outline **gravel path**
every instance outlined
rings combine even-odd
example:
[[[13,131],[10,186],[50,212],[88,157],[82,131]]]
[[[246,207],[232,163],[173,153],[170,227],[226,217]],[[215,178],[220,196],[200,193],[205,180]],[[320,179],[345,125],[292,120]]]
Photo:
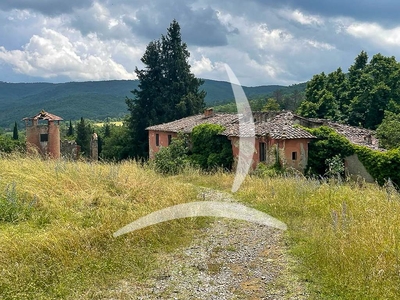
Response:
[[[308,299],[303,287],[292,273],[290,268],[291,264],[287,254],[282,235],[282,231],[269,227],[242,221],[226,219],[218,219],[209,227],[200,231],[189,247],[178,249],[171,253],[165,254],[160,261],[160,267],[148,281],[139,284],[126,279],[118,287],[109,292],[105,299],[267,299]],[[200,195],[204,200],[217,201],[234,201],[230,195],[210,190],[204,190]]]

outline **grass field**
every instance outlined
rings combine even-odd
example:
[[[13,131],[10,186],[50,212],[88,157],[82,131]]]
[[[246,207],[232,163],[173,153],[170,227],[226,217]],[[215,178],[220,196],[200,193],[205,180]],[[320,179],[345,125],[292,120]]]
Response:
[[[168,177],[159,176],[148,166],[142,166],[132,161],[118,164],[55,161],[17,156],[0,157],[0,299],[101,299],[101,291],[112,287],[123,278],[134,278],[138,281],[149,276],[151,271],[157,268],[157,257],[164,252],[189,243],[197,229],[207,225],[208,219],[202,218],[182,219],[153,226],[116,238],[112,237],[113,232],[139,217],[164,207],[180,203],[194,201],[198,192],[196,186],[206,186],[225,191],[231,190],[234,174],[220,172],[205,174],[196,170],[186,170],[184,174]],[[400,196],[394,189],[362,183],[311,180],[300,177],[262,178],[249,176],[235,196],[240,200],[285,222],[289,229],[285,234],[290,253],[297,262],[296,271],[307,286],[313,299],[400,299],[400,271]]]
[[[123,126],[123,122],[121,121],[115,121],[113,122],[109,122],[109,124],[117,126]],[[100,123],[95,123],[92,125],[99,127],[101,127],[105,125],[107,123],[102,122]]]

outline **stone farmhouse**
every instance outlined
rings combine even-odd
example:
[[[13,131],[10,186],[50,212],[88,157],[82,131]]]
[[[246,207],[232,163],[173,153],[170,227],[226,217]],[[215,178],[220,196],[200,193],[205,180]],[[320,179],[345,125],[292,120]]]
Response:
[[[315,137],[306,131],[295,125],[300,125],[304,127],[313,128],[325,125],[330,127],[340,134],[344,136],[352,143],[369,147],[374,149],[378,149],[378,141],[374,136],[371,130],[349,126],[321,119],[310,119],[299,116],[289,111],[284,111],[280,112],[254,112],[253,117],[255,128],[255,142],[252,163],[253,170],[260,163],[272,164],[276,161],[277,153],[281,162],[286,166],[294,168],[304,173],[308,160],[308,144]],[[173,137],[176,137],[179,132],[190,134],[194,127],[201,124],[219,124],[226,128],[221,134],[225,136],[231,141],[233,155],[235,162],[238,158],[239,152],[239,138],[246,138],[246,134],[239,135],[239,120],[241,116],[237,114],[219,113],[215,113],[212,109],[208,109],[202,114],[188,117],[167,123],[147,127],[149,139],[149,155],[151,160],[162,147],[166,147],[170,144]],[[356,156],[346,158],[345,163],[349,173],[361,175],[369,181],[373,181],[373,178],[369,175]]]
[[[252,159],[252,167],[254,168],[261,162],[268,164],[274,163],[276,159],[278,150],[282,160],[286,165],[294,168],[303,171],[307,164],[308,154],[308,142],[315,137],[303,129],[296,127],[281,116],[274,113],[253,113],[255,129],[255,140],[254,151]],[[150,158],[153,158],[160,148],[168,146],[171,142],[172,138],[177,136],[178,132],[190,134],[194,127],[201,124],[217,124],[226,127],[222,134],[226,136],[231,142],[234,159],[237,160],[239,153],[239,138],[248,138],[249,134],[239,134],[239,121],[241,116],[237,114],[215,113],[212,109],[208,109],[203,114],[188,117],[168,123],[152,126],[147,128],[149,135],[149,148]]]

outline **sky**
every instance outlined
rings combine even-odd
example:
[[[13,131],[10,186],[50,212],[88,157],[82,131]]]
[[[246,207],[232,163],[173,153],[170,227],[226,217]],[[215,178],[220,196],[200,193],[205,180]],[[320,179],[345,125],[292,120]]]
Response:
[[[314,0],[232,0],[226,1],[208,0],[41,0],[0,0],[0,82],[53,82],[90,81],[122,79],[136,79],[135,67],[144,68],[140,60],[148,44],[164,35],[173,19],[177,20],[181,27],[182,38],[191,54],[189,60],[192,72],[200,78],[229,81],[224,65],[228,64],[242,85],[248,86],[269,85],[273,84],[288,85],[307,81],[320,72],[330,73],[340,67],[346,72],[357,55],[364,49],[372,59],[373,54],[400,57],[400,1],[396,0],[345,0],[328,1]]]

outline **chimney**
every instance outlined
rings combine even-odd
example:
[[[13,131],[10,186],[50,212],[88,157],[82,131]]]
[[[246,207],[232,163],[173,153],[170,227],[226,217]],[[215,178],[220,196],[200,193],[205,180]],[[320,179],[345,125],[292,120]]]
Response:
[[[204,118],[208,118],[213,116],[214,114],[213,108],[208,108],[204,110]]]

